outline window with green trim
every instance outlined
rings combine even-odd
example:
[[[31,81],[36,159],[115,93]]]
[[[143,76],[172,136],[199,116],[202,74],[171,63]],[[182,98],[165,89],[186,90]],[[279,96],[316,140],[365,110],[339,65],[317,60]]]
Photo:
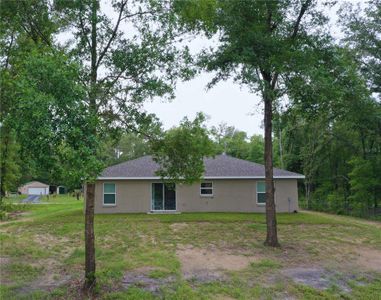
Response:
[[[104,183],[103,190],[103,204],[106,205],[115,205],[116,203],[116,187],[114,183]]]
[[[266,189],[265,187],[265,183],[264,181],[260,181],[256,183],[257,199],[257,204],[265,205],[266,204],[265,193]]]

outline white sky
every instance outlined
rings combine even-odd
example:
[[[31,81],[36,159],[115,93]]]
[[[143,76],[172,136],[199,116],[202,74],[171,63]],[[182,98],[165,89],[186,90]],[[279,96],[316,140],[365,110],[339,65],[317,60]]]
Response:
[[[159,117],[166,129],[178,124],[183,117],[186,116],[192,119],[195,117],[196,113],[201,111],[208,115],[209,119],[207,123],[210,126],[225,122],[229,125],[232,125],[241,130],[248,131],[249,135],[263,133],[260,127],[262,123],[262,107],[259,96],[249,93],[246,88],[241,89],[239,85],[235,84],[230,80],[225,82],[221,82],[216,86],[207,92],[205,86],[212,78],[212,74],[203,73],[190,81],[177,84],[176,97],[172,102],[163,102],[159,100],[155,100],[151,102],[147,102],[144,106],[147,111],[154,113]]]
[[[248,133],[249,136],[255,134],[263,134],[263,105],[259,97],[251,93],[245,88],[241,88],[238,84],[234,84],[232,80],[221,82],[216,86],[207,92],[205,86],[212,78],[211,74],[204,73],[190,81],[177,84],[176,97],[171,103],[156,100],[152,102],[147,102],[144,107],[148,112],[155,113],[163,123],[165,130],[178,124],[181,119],[185,116],[193,119],[197,112],[202,111],[210,117],[208,121],[208,126],[217,125],[224,122]],[[345,1],[343,0],[338,0],[334,8],[326,13],[330,17],[331,31],[333,35],[338,37],[341,35],[340,30],[336,23],[338,21],[337,10]],[[363,3],[366,0],[349,0],[352,4]],[[195,47],[200,48],[199,43]]]

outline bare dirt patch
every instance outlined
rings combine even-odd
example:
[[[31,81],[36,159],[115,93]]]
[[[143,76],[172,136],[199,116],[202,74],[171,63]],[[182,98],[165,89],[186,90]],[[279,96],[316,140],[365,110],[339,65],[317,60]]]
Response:
[[[39,277],[39,278],[20,290],[18,291],[21,293],[29,293],[33,291],[41,290],[48,291],[52,291],[57,288],[64,285],[68,284],[70,282],[71,278],[72,277],[67,274],[61,274],[57,272],[48,272]]]
[[[211,270],[220,270],[237,271],[246,268],[252,262],[260,260],[260,258],[256,256],[241,255],[237,254],[233,254],[217,249],[205,249],[188,246],[189,247],[184,247],[177,250],[176,253],[180,260],[182,265],[182,272],[191,272],[198,269]]]
[[[160,290],[160,287],[173,283],[177,279],[173,276],[170,276],[158,278],[154,278],[149,275],[152,271],[158,270],[162,270],[161,268],[147,267],[144,267],[126,272],[122,280],[122,284],[124,288],[128,288],[132,286],[136,286],[151,292],[156,293]]]
[[[49,258],[47,259],[42,259],[35,263],[30,264],[36,267],[43,266],[44,272],[34,281],[29,285],[35,290],[46,290],[48,291],[56,288],[60,286],[68,283],[71,277],[60,269],[61,265],[56,259]]]
[[[358,254],[357,262],[359,265],[365,269],[374,271],[381,272],[381,251],[379,250],[367,248],[361,248],[357,250],[357,256]]]
[[[260,257],[239,254],[235,254],[217,249],[207,249],[197,248],[190,246],[186,246],[178,249],[176,253],[181,263],[181,270],[184,278],[202,282],[221,281],[226,279],[225,271],[237,271],[245,268],[249,266],[251,262],[260,260]]]
[[[8,257],[0,257],[0,284],[7,285],[13,283],[6,277],[8,276],[4,276],[4,271],[3,271],[6,266],[7,265],[11,263],[11,259]]]
[[[178,232],[183,230],[187,228],[189,225],[186,223],[183,222],[179,223],[174,223],[170,225],[170,227],[174,232]]]
[[[308,268],[300,267],[295,268],[291,268],[282,270],[282,274],[291,279],[295,282],[299,284],[303,284],[314,288],[323,290],[329,288],[331,285],[330,274],[325,270],[321,268],[316,268],[312,267]]]
[[[11,261],[12,260],[8,257],[0,257],[0,266],[3,266],[10,263]]]
[[[34,237],[34,241],[35,241],[41,245],[44,246],[49,245],[47,246],[52,245],[59,243],[65,243],[69,242],[69,239],[65,237],[57,237],[53,235],[46,233],[42,234],[36,234]]]
[[[324,290],[328,289],[333,286],[335,286],[345,293],[350,293],[352,290],[350,282],[354,283],[358,285],[365,285],[364,277],[368,278],[368,280],[372,280],[371,274],[364,273],[357,275],[349,272],[341,273],[334,270],[318,267],[296,267],[294,268],[287,268],[282,270],[280,274],[281,275],[293,280],[296,284],[302,284],[320,290]]]

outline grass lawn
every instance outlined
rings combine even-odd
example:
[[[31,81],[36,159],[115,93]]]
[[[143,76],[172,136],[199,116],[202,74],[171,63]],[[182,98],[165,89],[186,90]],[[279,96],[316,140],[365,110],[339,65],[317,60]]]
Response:
[[[381,299],[381,223],[373,222],[347,217],[332,216],[320,213],[303,212],[296,214],[278,214],[280,249],[271,249],[263,246],[266,230],[264,215],[235,213],[200,213],[169,215],[126,214],[114,215],[97,215],[95,219],[97,270],[97,298],[104,299]],[[67,196],[45,199],[43,204],[22,205],[22,211],[12,220],[0,223],[1,259],[1,276],[0,299],[79,299],[84,267],[84,227],[83,202]]]

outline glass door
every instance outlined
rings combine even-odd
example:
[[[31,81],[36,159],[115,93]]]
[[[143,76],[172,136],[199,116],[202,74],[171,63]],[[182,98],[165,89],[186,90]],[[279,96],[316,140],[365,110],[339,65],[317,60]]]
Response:
[[[163,210],[164,206],[163,199],[164,199],[163,190],[163,184],[161,183],[153,183],[152,186],[152,210]]]
[[[176,210],[176,197],[175,184],[152,183],[152,206],[151,206],[153,211],[171,211]]]

